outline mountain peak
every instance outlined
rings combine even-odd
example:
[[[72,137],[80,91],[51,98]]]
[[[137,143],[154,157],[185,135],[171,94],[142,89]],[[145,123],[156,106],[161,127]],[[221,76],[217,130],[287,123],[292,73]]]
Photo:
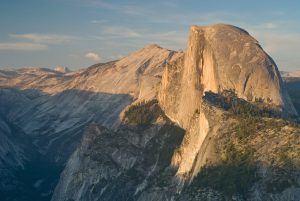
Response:
[[[162,85],[159,92],[159,102],[168,117],[173,121],[186,130],[185,139],[178,151],[173,155],[172,162],[173,166],[178,167],[176,175],[186,180],[192,179],[200,170],[202,165],[205,165],[205,161],[209,158],[213,161],[215,156],[212,152],[206,150],[211,150],[206,144],[214,134],[214,129],[220,126],[218,119],[224,113],[215,108],[211,107],[212,105],[206,103],[204,97],[206,93],[216,94],[221,96],[227,92],[233,92],[233,96],[250,104],[258,104],[278,113],[287,118],[294,117],[297,113],[284,86],[276,65],[272,59],[265,52],[259,45],[255,39],[242,29],[230,25],[218,24],[207,26],[192,26],[190,30],[187,49],[183,56],[173,63],[167,66],[165,70],[161,81]],[[211,118],[213,114],[215,117]]]
[[[157,44],[147,44],[149,45],[145,45],[143,49],[155,49],[159,48],[160,49],[165,49],[163,48]]]
[[[230,90],[235,92],[237,96],[250,102],[261,100],[266,104],[271,105],[281,111],[284,116],[292,116],[297,114],[290,100],[289,96],[283,87],[283,83],[276,65],[271,57],[263,50],[255,39],[242,29],[231,25],[219,24],[206,26],[191,26],[187,48],[184,56],[176,63],[176,67],[168,67],[162,81],[162,86],[160,94],[161,104],[166,107],[167,114],[173,119],[177,119],[183,127],[186,127],[190,122],[195,110],[199,109],[200,105],[199,99],[207,92],[222,93],[223,91]],[[173,86],[178,86],[175,92]],[[190,104],[186,105],[187,101]]]
[[[192,31],[200,31],[198,30],[207,31],[224,31],[228,32],[235,31],[246,33],[248,35],[250,34],[245,30],[239,27],[232,25],[228,24],[218,23],[219,24],[214,24],[201,26],[197,25],[192,25],[190,29]]]
[[[62,73],[68,73],[72,71],[67,67],[62,68],[64,67],[57,67],[53,69],[56,71]]]

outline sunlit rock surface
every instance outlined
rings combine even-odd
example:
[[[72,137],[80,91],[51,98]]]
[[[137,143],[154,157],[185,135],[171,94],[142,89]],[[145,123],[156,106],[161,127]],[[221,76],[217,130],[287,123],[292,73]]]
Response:
[[[187,130],[186,140],[181,149],[181,161],[176,154],[174,160],[179,167],[178,174],[182,177],[189,177],[199,171],[200,165],[195,169],[195,161],[209,132],[219,125],[217,120],[208,121],[212,113],[203,111],[202,97],[205,92],[209,92],[220,93],[226,90],[230,90],[235,92],[237,96],[251,102],[260,101],[282,112],[282,116],[286,117],[298,115],[285,88],[275,63],[263,50],[255,39],[242,29],[230,25],[218,24],[210,26],[192,26],[190,32],[187,49],[184,55],[177,59],[174,63],[167,66],[163,75],[161,88],[159,92],[159,101],[167,116],[182,127]]]
[[[94,65],[88,68],[76,71],[54,70],[39,68],[31,68],[0,71],[0,132],[1,142],[0,165],[2,178],[0,187],[9,186],[0,190],[0,195],[8,200],[83,201],[101,200],[108,201],[122,200],[140,201],[252,200],[275,200],[282,201],[299,199],[299,149],[299,129],[297,125],[277,117],[292,118],[297,114],[284,86],[275,63],[262,49],[254,38],[242,29],[229,25],[219,24],[205,27],[195,26],[191,28],[187,49],[183,52],[170,51],[155,45],[149,45],[117,61]],[[221,98],[223,91],[233,91],[237,96],[234,100],[249,104],[259,103],[275,111],[276,117],[263,116],[242,116],[229,109],[234,102],[226,103],[226,97]],[[133,122],[128,120],[128,110],[133,118],[144,121]],[[295,93],[292,97],[293,102],[297,103]],[[157,110],[160,116],[151,117]],[[229,182],[222,186],[225,179]]]
[[[10,135],[11,125],[16,126],[32,145],[28,146],[33,148],[38,156],[29,155],[30,168],[33,172],[37,171],[42,174],[27,175],[29,178],[24,178],[30,184],[26,185],[34,191],[37,186],[49,186],[37,192],[37,199],[49,200],[54,187],[51,182],[57,182],[59,173],[79,143],[84,130],[90,123],[94,122],[111,129],[117,129],[120,123],[120,114],[124,108],[133,102],[151,99],[156,96],[162,72],[166,63],[171,62],[179,53],[162,48],[156,45],[149,45],[135,52],[120,60],[102,64],[97,64],[85,69],[70,72],[54,70],[43,68],[27,68],[16,70],[0,70],[0,113],[7,122],[1,123],[1,151],[0,155],[4,162],[1,162],[3,168],[1,174],[14,177],[16,171],[27,171],[22,166],[24,162],[24,150],[21,145],[16,142],[15,131]],[[15,187],[18,179],[8,179],[5,185],[9,186],[9,181]],[[32,195],[26,195],[23,200],[32,200]],[[48,167],[53,169],[53,179]],[[45,163],[44,167],[40,167],[40,162]],[[47,181],[46,177],[50,177],[53,181]],[[29,172],[24,172],[20,174],[32,174]]]

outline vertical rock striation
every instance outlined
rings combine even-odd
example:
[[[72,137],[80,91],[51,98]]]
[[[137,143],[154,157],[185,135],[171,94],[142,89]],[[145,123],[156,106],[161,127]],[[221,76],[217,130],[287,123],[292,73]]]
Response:
[[[192,26],[190,32],[187,49],[184,55],[171,64],[167,66],[163,74],[159,96],[160,103],[169,118],[176,122],[182,127],[187,130],[186,139],[180,149],[180,156],[175,153],[173,163],[179,166],[178,175],[185,177],[190,177],[195,174],[195,160],[207,136],[214,130],[217,125],[216,119],[208,118],[212,115],[203,107],[202,98],[205,92],[210,91],[216,93],[220,93],[226,90],[230,90],[235,92],[237,96],[251,102],[260,101],[272,108],[281,112],[282,116],[287,117],[293,116],[297,114],[283,85],[283,83],[276,65],[272,59],[265,53],[256,40],[245,31],[239,28],[229,25],[218,24],[210,26]]]

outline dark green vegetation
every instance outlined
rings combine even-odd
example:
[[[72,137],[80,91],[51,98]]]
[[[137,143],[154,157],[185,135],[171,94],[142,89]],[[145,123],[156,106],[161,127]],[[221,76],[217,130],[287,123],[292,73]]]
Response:
[[[151,101],[143,102],[139,103],[130,107],[125,113],[125,121],[131,124],[135,124],[144,126],[153,123],[157,120],[157,118],[161,116],[162,117],[166,119],[166,117],[164,114],[164,113],[160,107],[157,100],[149,100]]]
[[[297,160],[299,155],[299,147],[292,147],[291,148],[289,144],[285,144],[287,145],[280,147],[278,154],[277,159],[280,163],[280,165],[277,165],[273,166],[273,169],[271,177],[269,177],[265,183],[266,192],[271,193],[280,193],[286,189],[291,187],[295,187],[299,188],[300,186],[296,179],[299,178],[300,171],[299,173],[299,160]],[[293,152],[296,157],[296,158],[291,157],[289,153]],[[300,133],[297,133],[298,136]]]
[[[237,150],[233,144],[229,142],[225,147],[224,154],[225,157],[220,164],[216,165],[209,165],[202,168],[200,172],[197,176],[193,181],[189,189],[192,194],[196,192],[198,188],[205,188],[209,187],[220,192],[227,197],[233,197],[231,196],[237,194],[245,196],[250,187],[257,181],[259,180],[259,176],[256,175],[256,168],[251,151],[247,150],[243,152]]]
[[[228,90],[224,90],[221,94],[217,94],[212,92],[206,92],[204,98],[204,100],[213,105],[219,108],[221,108],[225,110],[230,112],[233,115],[238,116],[242,118],[250,118],[255,117],[253,118],[262,117],[280,117],[280,113],[276,108],[271,105],[265,104],[262,100],[258,99],[254,102],[251,103],[241,98],[238,98],[235,92],[236,91]]]
[[[247,198],[247,194],[252,186],[256,183],[261,183],[267,193],[280,193],[286,189],[293,186],[298,187],[295,175],[298,171],[294,161],[290,156],[293,154],[297,156],[295,148],[297,145],[296,141],[293,146],[289,143],[285,145],[277,145],[280,141],[273,145],[269,152],[264,153],[262,157],[258,150],[261,146],[268,146],[265,140],[277,139],[286,142],[290,142],[291,138],[298,139],[294,132],[288,133],[282,128],[287,127],[292,129],[297,127],[297,124],[285,120],[280,118],[276,110],[270,109],[265,105],[261,104],[259,100],[255,103],[250,103],[236,97],[233,92],[228,91],[220,95],[211,93],[206,94],[205,100],[214,105],[227,111],[227,120],[232,119],[235,123],[227,127],[223,134],[216,139],[219,152],[221,156],[221,161],[217,164],[209,164],[202,168],[191,184],[186,190],[191,197],[199,197],[203,189],[210,188],[222,194],[227,199],[231,199],[233,195],[245,198]],[[268,168],[271,175],[264,178],[258,173],[258,164],[262,158],[270,162]]]
[[[135,125],[123,125],[115,132],[99,125],[91,125],[84,136],[83,142],[89,142],[89,146],[83,145],[80,154],[89,162],[83,166],[91,167],[93,173],[91,175],[88,171],[84,172],[86,178],[95,178],[96,174],[98,177],[98,171],[94,172],[93,168],[98,169],[101,174],[102,170],[98,167],[107,168],[117,173],[111,176],[103,177],[98,184],[87,184],[92,191],[91,196],[97,200],[126,200],[130,201],[137,200],[137,198],[142,192],[155,190],[157,187],[168,188],[172,185],[172,179],[176,172],[174,168],[170,167],[171,161],[174,151],[182,142],[185,131],[171,122],[165,121],[158,124],[153,124],[145,126]],[[128,160],[133,161],[131,165],[124,169],[122,165]],[[153,109],[153,104],[149,104],[147,108],[142,104],[143,109]],[[116,155],[115,154],[123,161],[115,160]],[[137,187],[144,183],[146,185],[142,187]],[[153,119],[149,122],[155,122],[157,119]],[[161,117],[158,114],[156,118]],[[157,104],[154,100],[152,103]]]
[[[145,147],[144,154],[145,158],[141,161],[144,167],[153,167],[153,162],[157,161],[156,162],[156,169],[148,179],[148,188],[159,186],[160,187],[167,187],[171,185],[173,176],[176,172],[176,170],[169,167],[175,149],[178,148],[182,141],[185,131],[170,121],[166,116],[163,111],[160,107],[157,100],[151,100],[146,102],[142,102],[132,106],[125,112],[125,121],[131,124],[135,124],[142,127],[142,131],[146,127],[147,127],[154,123],[158,118],[162,118],[165,122],[163,126],[159,130],[157,135],[148,142],[149,146]]]

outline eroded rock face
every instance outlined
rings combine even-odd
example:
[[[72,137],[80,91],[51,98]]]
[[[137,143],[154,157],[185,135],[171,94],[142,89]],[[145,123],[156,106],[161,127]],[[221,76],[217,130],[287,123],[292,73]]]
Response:
[[[185,55],[172,65],[168,66],[164,73],[160,95],[160,101],[166,112],[171,118],[177,121],[184,127],[188,127],[191,117],[195,110],[199,109],[201,98],[205,91],[211,91],[217,93],[227,90],[233,90],[240,97],[249,101],[262,100],[266,103],[281,110],[285,116],[297,114],[282,83],[281,78],[275,63],[263,50],[255,39],[242,29],[229,25],[218,24],[210,26],[192,26],[191,29],[187,49]]]
[[[101,200],[105,201],[120,200],[154,200],[159,201],[174,200],[178,186],[174,176],[176,170],[170,167],[170,161],[175,148],[180,144],[183,134],[183,130],[173,125],[161,121],[160,125],[150,125],[146,127],[126,126],[120,127],[118,131],[113,132],[103,127],[94,124],[89,126],[85,133],[80,145],[70,158],[62,174],[53,196],[52,201],[72,200],[82,200],[86,201]]]
[[[253,147],[253,162],[259,161],[265,164],[276,162],[280,165],[279,157],[283,149],[285,154],[283,158],[291,158],[293,163],[298,162],[295,158],[299,155],[299,130],[283,121],[268,119],[260,122],[260,131],[245,139],[237,137],[238,130],[234,130],[241,120],[214,104],[203,94],[210,91],[217,97],[223,90],[234,90],[238,96],[250,102],[259,99],[266,104],[279,110],[284,117],[296,114],[283,86],[275,64],[252,37],[245,31],[229,25],[215,25],[204,27],[192,26],[188,47],[184,54],[164,49],[154,45],[148,46],[118,61],[95,65],[89,68],[73,72],[60,72],[47,69],[24,69],[16,71],[0,71],[0,116],[4,114],[4,123],[0,118],[0,135],[6,141],[0,143],[6,152],[0,154],[0,159],[4,159],[7,151],[15,156],[9,162],[21,166],[26,166],[25,161],[34,159],[22,154],[27,150],[10,141],[9,124],[16,125],[29,140],[40,158],[46,161],[32,161],[47,166],[53,165],[44,162],[53,161],[61,166],[67,161],[51,201],[129,200],[133,201],[216,200],[226,200],[229,196],[212,184],[204,186],[196,182],[197,176],[203,166],[209,164],[222,165],[224,151],[228,142],[233,143],[238,151]],[[249,184],[252,189],[244,188],[242,200],[281,200],[298,199],[299,191],[299,179],[293,180],[283,191],[267,193],[265,184],[270,180],[272,184],[277,179],[275,170],[271,164],[259,169],[258,174],[262,174],[263,179],[253,185]],[[135,103],[156,98],[158,91],[162,114],[153,121],[136,125],[125,121],[121,122],[119,114]],[[49,172],[53,171],[53,166],[40,171],[40,166],[35,164],[29,170],[39,170],[41,175],[34,176],[27,186],[38,189],[35,200],[50,199],[56,179],[47,179]],[[154,105],[136,111],[146,116],[155,110]],[[297,168],[290,170],[281,168],[294,178],[298,178],[299,172]],[[221,174],[206,175],[210,181]],[[14,178],[14,172],[9,172],[8,178]],[[5,163],[0,163],[0,167],[8,167]],[[234,192],[234,195],[238,197],[240,192]],[[269,129],[268,125],[278,125]],[[176,124],[171,123],[165,114]],[[54,175],[58,177],[60,169]],[[234,180],[236,174],[231,174]],[[32,200],[31,194],[27,200]],[[270,144],[265,142],[272,139]],[[265,150],[268,154],[262,155]]]
[[[166,63],[172,62],[174,60],[181,54],[180,52],[172,51],[153,44],[154,45],[148,45],[141,49],[119,60],[105,63],[96,64],[88,68],[76,71],[63,73],[58,71],[44,68],[25,68],[14,71],[12,70],[0,70],[0,88],[17,88],[22,90],[31,89],[35,89],[50,95],[54,95],[69,90],[87,91],[93,93],[126,94],[130,95],[135,99],[139,98],[140,100],[153,98],[157,92],[157,84],[160,82],[162,73]]]
[[[70,151],[62,151],[67,155],[61,157],[55,154],[54,159],[56,162],[65,161],[76,145],[79,141],[83,130],[89,123],[93,121],[109,128],[116,128],[120,123],[120,113],[125,107],[134,101],[148,100],[154,98],[157,94],[158,86],[165,64],[172,61],[178,54],[177,52],[168,50],[155,45],[149,45],[119,60],[102,64],[97,64],[86,69],[72,72],[66,72],[62,73],[54,70],[41,68],[28,68],[16,70],[1,70],[0,73],[0,113],[19,127],[28,135],[34,139],[35,143],[40,148],[40,152],[52,154],[55,150],[65,149],[63,144],[67,141],[70,146]]]
[[[157,95],[158,86],[165,64],[176,58],[179,53],[154,45],[149,45],[119,60],[100,64],[96,64],[88,68],[71,72],[66,71],[62,72],[44,68],[27,68],[15,70],[0,70],[0,116],[7,121],[3,123],[0,118],[0,134],[1,138],[0,161],[1,175],[6,175],[0,183],[0,195],[5,190],[4,186],[20,188],[20,195],[23,188],[17,181],[24,180],[32,194],[28,195],[24,200],[48,200],[52,193],[62,168],[79,143],[84,130],[92,121],[108,128],[117,129],[121,122],[120,113],[133,102],[151,99]],[[30,143],[16,141],[16,134],[11,125],[15,126]],[[24,150],[23,146],[35,150],[38,158]],[[25,177],[14,179],[17,172]],[[55,173],[55,179],[50,177]],[[18,197],[12,190],[13,196]],[[30,197],[34,193],[36,197]]]
[[[86,132],[80,145],[70,159],[62,175],[52,200],[93,200],[97,199],[106,200],[136,200],[140,201],[159,200],[196,200],[200,199],[215,200],[227,199],[226,194],[220,190],[211,188],[211,186],[198,186],[192,182],[203,166],[209,163],[216,164],[222,160],[223,150],[219,150],[220,144],[225,144],[230,141],[230,137],[222,142],[222,135],[233,134],[232,129],[236,123],[235,118],[226,118],[225,111],[213,105],[203,98],[205,92],[211,91],[217,94],[225,90],[232,90],[236,92],[237,96],[251,102],[258,99],[271,107],[275,107],[285,116],[296,114],[283,86],[277,68],[272,60],[248,33],[236,27],[225,25],[216,25],[208,27],[192,27],[188,47],[185,54],[181,56],[174,62],[170,61],[164,71],[159,94],[159,101],[167,116],[186,130],[183,141],[167,142],[165,137],[167,133],[159,133],[162,125],[156,123],[150,126],[148,131],[125,126],[114,132],[95,126]],[[272,195],[268,193],[263,189],[258,196],[249,193],[249,198],[254,197],[258,199],[265,197],[268,201]],[[167,151],[165,149],[181,142],[180,146]],[[168,160],[162,160],[164,153],[168,153]],[[287,196],[292,196],[298,192],[291,192]],[[263,184],[268,179],[260,180]],[[260,189],[254,185],[253,190]],[[263,142],[264,148],[269,147]],[[264,159],[265,162],[273,159]]]
[[[190,139],[181,145],[181,160],[179,160],[177,155],[174,155],[174,163],[179,166],[178,175],[185,178],[193,175],[198,172],[200,165],[195,169],[194,163],[203,143],[208,135],[211,129],[217,126],[218,122],[209,120],[210,113],[203,109],[202,98],[205,92],[212,91],[210,92],[219,93],[229,90],[235,92],[237,96],[251,102],[260,101],[281,112],[283,117],[289,117],[297,114],[283,85],[283,83],[275,63],[264,51],[255,39],[242,29],[230,25],[219,24],[210,26],[192,26],[190,32],[187,49],[184,55],[171,64],[167,66],[164,72],[159,96],[160,103],[169,118],[188,131],[185,137]]]
[[[187,182],[193,178],[199,172],[200,168],[208,162],[214,162],[219,158],[215,155],[214,148],[214,137],[217,135],[221,125],[214,122],[223,122],[222,113],[216,108],[211,107],[203,101],[201,104],[201,110],[195,112],[190,122],[190,125],[187,130],[182,143],[178,150],[174,154],[172,160],[172,166],[178,167],[177,176]]]

